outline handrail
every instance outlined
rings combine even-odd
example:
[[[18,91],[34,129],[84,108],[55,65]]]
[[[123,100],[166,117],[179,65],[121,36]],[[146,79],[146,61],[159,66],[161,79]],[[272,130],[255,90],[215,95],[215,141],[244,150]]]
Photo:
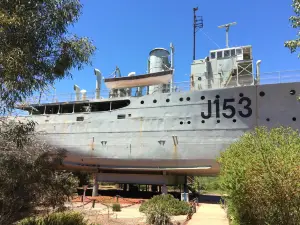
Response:
[[[268,84],[281,83],[300,82],[300,70],[289,70],[285,71],[281,71],[269,72],[261,73],[260,76],[259,85]],[[53,95],[39,94],[37,96],[33,96],[27,99],[24,103],[25,105],[36,104],[40,104],[60,102],[66,102],[75,101],[75,92],[73,93],[65,93]],[[190,81],[173,82],[172,87],[172,92],[184,92],[191,91]],[[223,78],[214,78],[208,80],[207,85],[202,85],[202,90],[224,88],[233,87],[238,85],[227,86],[225,87],[216,85],[212,88],[208,83],[220,84],[219,80]],[[100,94],[100,98],[106,99],[110,98],[110,89],[102,89]],[[86,100],[96,100],[96,90],[86,92]],[[130,97],[137,97],[137,88],[132,88]],[[157,92],[170,92],[170,89],[166,89],[161,85]],[[253,76],[243,80],[245,86],[249,84],[249,79],[253,80],[254,74]],[[147,95],[146,88],[144,86],[142,95]],[[194,76],[198,76],[195,73]],[[127,95],[123,95],[124,97]]]

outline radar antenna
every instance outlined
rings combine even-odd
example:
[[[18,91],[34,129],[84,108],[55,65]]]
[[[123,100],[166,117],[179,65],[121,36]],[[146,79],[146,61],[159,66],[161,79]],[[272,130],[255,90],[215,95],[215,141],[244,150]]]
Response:
[[[193,29],[194,27],[193,34],[193,60],[195,60],[195,56],[196,40],[196,33],[199,29],[203,28],[203,21],[202,16],[196,16],[196,12],[198,9],[198,7],[194,8],[193,7],[194,16],[194,20]]]
[[[229,34],[229,30],[230,26],[238,24],[236,22],[232,22],[234,23],[225,24],[217,27],[220,28],[226,28],[226,48],[229,48],[229,36],[228,38]]]

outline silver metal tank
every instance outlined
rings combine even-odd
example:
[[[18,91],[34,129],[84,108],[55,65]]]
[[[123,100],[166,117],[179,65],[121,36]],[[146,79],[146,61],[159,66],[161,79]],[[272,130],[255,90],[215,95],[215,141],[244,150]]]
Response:
[[[163,48],[156,48],[152,50],[151,50],[149,54],[149,64],[148,73],[152,73],[164,71],[169,69],[170,68],[169,55],[170,55],[169,51]],[[149,86],[149,94],[157,93],[157,92],[161,93],[165,92],[169,92],[169,85],[165,85],[161,84],[163,85],[157,85]]]

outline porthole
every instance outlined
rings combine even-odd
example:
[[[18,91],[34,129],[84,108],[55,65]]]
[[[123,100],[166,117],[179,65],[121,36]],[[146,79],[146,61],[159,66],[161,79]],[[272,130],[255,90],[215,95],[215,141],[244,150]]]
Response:
[[[153,103],[157,103],[157,100],[155,99],[154,98]]]
[[[205,96],[201,96],[201,100],[204,100],[205,98]]]
[[[269,122],[271,120],[268,118],[265,120]]]
[[[295,90],[291,90],[290,93],[291,95],[295,95],[296,91]]]
[[[128,117],[131,117],[131,114],[128,114]]]
[[[258,94],[262,97],[265,96],[265,92],[262,91]]]
[[[244,96],[243,93],[240,93],[239,96],[242,97]]]
[[[182,97],[178,100],[183,101],[183,98]]]
[[[205,120],[202,120],[202,123],[205,123]]]
[[[217,123],[220,123],[220,120],[217,120]]]
[[[181,120],[180,122],[181,126],[183,123]]]
[[[296,117],[293,117],[292,120],[295,121],[296,121]]]
[[[201,77],[198,77],[198,81],[201,81]]]
[[[166,102],[170,102],[170,99],[166,99]]]
[[[142,99],[141,104],[144,104],[144,101]]]
[[[220,98],[220,96],[218,95],[216,95],[216,98]]]
[[[186,100],[189,101],[190,101],[190,97],[187,97]]]
[[[188,121],[187,124],[191,124],[191,121]]]
[[[234,124],[236,121],[236,119],[233,119]]]

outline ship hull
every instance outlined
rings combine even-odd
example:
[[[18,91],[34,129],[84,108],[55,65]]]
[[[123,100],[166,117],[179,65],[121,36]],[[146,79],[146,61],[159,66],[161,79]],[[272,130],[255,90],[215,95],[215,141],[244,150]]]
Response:
[[[159,173],[166,170],[168,174],[189,175],[217,175],[220,168],[216,160],[220,155],[230,144],[238,140],[240,136],[258,126],[276,127],[281,125],[288,126],[298,129],[300,125],[297,117],[300,113],[300,105],[298,101],[298,93],[300,93],[300,82],[296,83],[272,84],[199,91],[160,93],[138,97],[132,97],[122,98],[130,101],[129,105],[120,109],[97,112],[33,115],[27,117],[38,122],[37,131],[46,133],[40,137],[45,139],[48,143],[67,150],[67,156],[64,162],[64,168],[72,170],[133,172],[146,173]]]

